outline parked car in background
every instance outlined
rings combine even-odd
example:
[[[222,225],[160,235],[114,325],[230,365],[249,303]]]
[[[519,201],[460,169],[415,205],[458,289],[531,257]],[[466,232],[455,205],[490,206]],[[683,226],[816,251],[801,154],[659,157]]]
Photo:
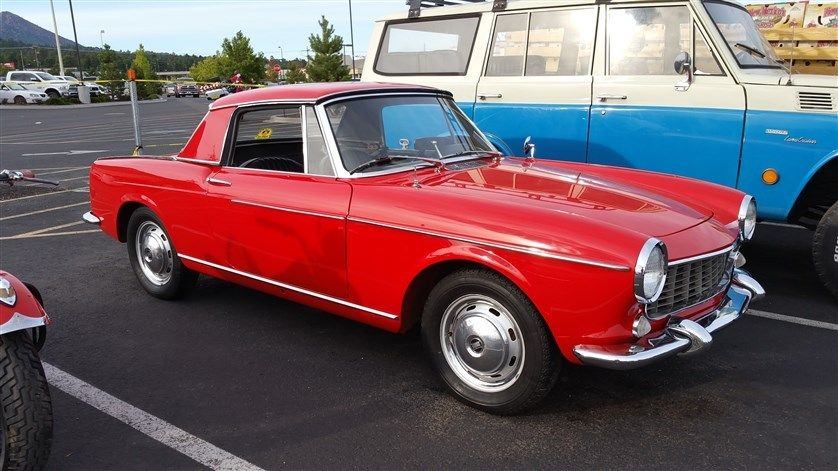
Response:
[[[204,91],[204,94],[208,100],[212,101],[228,95],[230,92],[227,87],[211,87]]]
[[[175,90],[175,96],[178,97],[188,96],[199,97],[200,93],[195,83],[177,83]]]
[[[464,402],[494,413],[514,413],[538,404],[552,388],[563,363],[622,369],[644,366],[679,353],[696,353],[709,347],[716,332],[737,319],[764,290],[742,268],[741,245],[755,234],[756,208],[753,198],[735,189],[676,176],[613,167],[535,159],[532,141],[527,143],[526,158],[504,158],[455,104],[449,92],[409,85],[345,82],[274,87],[232,94],[213,103],[194,134],[177,156],[114,157],[97,160],[90,169],[91,210],[82,217],[126,245],[131,265],[142,287],[153,296],[171,300],[187,292],[201,273],[248,286],[397,333],[420,325],[425,347],[446,386]]]
[[[20,84],[10,82],[8,83],[0,83],[0,103],[10,103],[22,105],[23,104],[35,104],[42,103],[48,99],[48,94],[38,91],[29,90]]]
[[[51,98],[57,98],[61,96],[68,96],[70,87],[66,81],[57,78],[48,73],[39,71],[9,71],[6,75],[6,82],[13,82],[22,85],[31,90],[39,90],[46,94]]]
[[[175,96],[177,91],[177,85],[174,83],[168,83],[163,86],[163,91],[166,97]]]
[[[88,81],[86,78],[84,84],[89,87],[91,97],[92,96],[97,96],[106,94],[102,86],[92,81]],[[65,81],[69,84],[75,86],[75,91],[74,95],[78,96],[77,88],[80,84],[79,80],[72,76],[64,75],[66,76],[54,76],[57,78]]]
[[[457,102],[501,151],[519,155],[520,141],[531,134],[544,155],[563,160],[621,166],[683,175],[738,188],[752,195],[760,202],[760,220],[794,223],[814,230],[812,253],[814,264],[825,285],[838,297],[838,112],[838,82],[834,76],[790,74],[741,4],[724,0],[690,0],[635,2],[631,0],[576,0],[488,2],[465,6],[424,7],[412,0],[410,8],[375,23],[363,76],[364,81],[409,83],[441,87],[452,91]]]

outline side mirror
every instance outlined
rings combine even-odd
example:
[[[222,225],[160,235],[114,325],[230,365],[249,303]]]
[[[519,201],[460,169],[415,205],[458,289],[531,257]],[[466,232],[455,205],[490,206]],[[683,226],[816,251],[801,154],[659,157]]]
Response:
[[[524,142],[523,147],[523,152],[525,156],[529,159],[533,159],[535,156],[535,151],[536,147],[532,140],[531,136],[527,136]]]
[[[693,72],[692,61],[689,53],[682,51],[676,57],[674,63],[674,69],[677,74],[686,76],[684,80],[675,85],[675,89],[678,91],[687,91],[693,81]]]

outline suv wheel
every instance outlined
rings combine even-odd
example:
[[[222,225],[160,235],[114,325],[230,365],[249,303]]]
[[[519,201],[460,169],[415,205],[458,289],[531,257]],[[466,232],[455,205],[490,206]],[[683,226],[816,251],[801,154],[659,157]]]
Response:
[[[813,263],[818,274],[827,289],[838,299],[838,201],[828,209],[819,222],[814,234],[812,248]]]

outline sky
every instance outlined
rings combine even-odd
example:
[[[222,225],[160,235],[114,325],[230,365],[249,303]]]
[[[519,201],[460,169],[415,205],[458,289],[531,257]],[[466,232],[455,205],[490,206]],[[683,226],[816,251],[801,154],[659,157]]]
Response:
[[[141,42],[148,51],[213,55],[219,48],[223,38],[232,36],[239,30],[249,37],[255,50],[263,52],[266,57],[280,57],[280,47],[284,58],[304,57],[309,34],[319,30],[317,22],[322,14],[334,25],[336,34],[342,36],[346,44],[350,43],[349,13],[348,0],[163,0],[109,0],[74,0],[73,5],[79,44],[87,46],[101,46],[100,31],[104,30],[103,38],[105,43],[118,50],[135,50]],[[352,0],[356,56],[363,56],[367,51],[374,19],[390,13],[406,11],[405,0]],[[1,0],[0,9],[10,11],[48,30],[54,30],[49,0]],[[73,40],[73,34],[68,0],[53,0],[60,35]]]

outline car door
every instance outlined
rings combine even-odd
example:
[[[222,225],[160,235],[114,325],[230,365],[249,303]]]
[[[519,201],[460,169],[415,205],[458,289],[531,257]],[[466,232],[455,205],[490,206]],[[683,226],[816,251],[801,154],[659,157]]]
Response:
[[[598,10],[593,6],[514,12],[497,15],[485,67],[477,88],[474,120],[482,130],[503,140],[517,155],[521,155],[522,143],[527,136],[532,136],[540,157],[568,160],[585,161],[589,114],[591,103],[591,66]]]
[[[318,293],[341,298],[346,297],[346,254],[345,217],[348,211],[351,189],[348,184],[337,180],[318,122],[311,107],[295,105],[272,106],[241,109],[233,114],[231,134],[227,141],[223,166],[207,178],[207,191],[216,214],[212,225],[220,257],[229,268]]]
[[[745,104],[744,90],[717,59],[718,56],[706,40],[706,35],[685,3],[656,4],[607,5],[599,29],[607,34],[598,50],[603,52],[600,68],[595,69],[588,152],[588,162],[651,170],[689,176],[735,187],[738,172]],[[683,51],[690,54],[694,76],[692,83],[686,83],[686,76],[676,74],[674,65],[675,57]]]

